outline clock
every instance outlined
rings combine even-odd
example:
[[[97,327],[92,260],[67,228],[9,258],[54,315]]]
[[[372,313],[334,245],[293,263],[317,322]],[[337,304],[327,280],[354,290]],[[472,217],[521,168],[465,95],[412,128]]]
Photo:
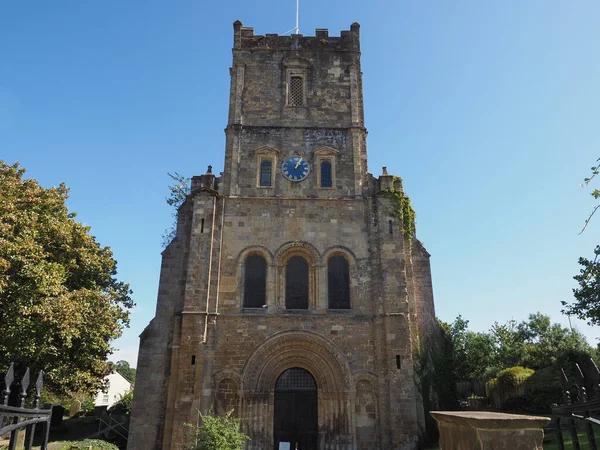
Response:
[[[291,181],[300,181],[304,180],[308,176],[310,172],[310,168],[308,162],[304,157],[298,156],[292,156],[284,161],[282,164],[282,173],[285,178]]]

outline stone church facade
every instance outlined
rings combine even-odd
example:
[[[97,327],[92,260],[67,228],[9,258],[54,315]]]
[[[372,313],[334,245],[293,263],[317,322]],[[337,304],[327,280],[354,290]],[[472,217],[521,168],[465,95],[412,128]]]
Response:
[[[156,314],[141,336],[128,449],[133,450],[182,449],[185,436],[184,423],[198,423],[198,411],[214,410],[218,415],[233,409],[250,439],[244,448],[256,450],[287,448],[302,450],[325,449],[416,449],[424,424],[424,413],[416,382],[413,355],[420,342],[425,342],[436,326],[428,254],[414,235],[407,233],[395,212],[396,205],[387,191],[402,192],[401,182],[384,171],[377,179],[367,172],[366,129],[364,125],[359,25],[355,23],[339,37],[330,37],[327,30],[317,29],[315,36],[258,36],[238,21],[234,23],[234,44],[224,169],[220,178],[209,172],[192,179],[191,192],[179,211],[176,237],[163,253]]]

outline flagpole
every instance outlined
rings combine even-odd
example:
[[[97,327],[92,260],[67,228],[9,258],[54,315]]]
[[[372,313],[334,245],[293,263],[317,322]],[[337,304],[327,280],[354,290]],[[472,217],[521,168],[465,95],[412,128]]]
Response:
[[[296,27],[295,25],[296,34],[299,34],[299,0],[296,0]]]
[[[296,0],[296,20],[295,27],[283,33],[283,35],[287,35],[289,33],[299,34],[299,0]]]

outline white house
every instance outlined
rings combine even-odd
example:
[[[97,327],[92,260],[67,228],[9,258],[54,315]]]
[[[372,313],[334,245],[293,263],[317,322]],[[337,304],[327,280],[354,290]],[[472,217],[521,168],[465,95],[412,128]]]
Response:
[[[118,402],[122,395],[131,390],[131,383],[125,379],[122,375],[114,371],[103,379],[107,384],[106,391],[99,390],[95,400],[95,406],[105,406],[109,407]]]

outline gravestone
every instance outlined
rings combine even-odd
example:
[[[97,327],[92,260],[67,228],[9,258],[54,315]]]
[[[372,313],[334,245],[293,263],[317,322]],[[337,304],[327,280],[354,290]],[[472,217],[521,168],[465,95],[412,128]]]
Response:
[[[69,415],[70,418],[76,416],[81,410],[81,402],[78,400],[73,400],[70,410]]]

